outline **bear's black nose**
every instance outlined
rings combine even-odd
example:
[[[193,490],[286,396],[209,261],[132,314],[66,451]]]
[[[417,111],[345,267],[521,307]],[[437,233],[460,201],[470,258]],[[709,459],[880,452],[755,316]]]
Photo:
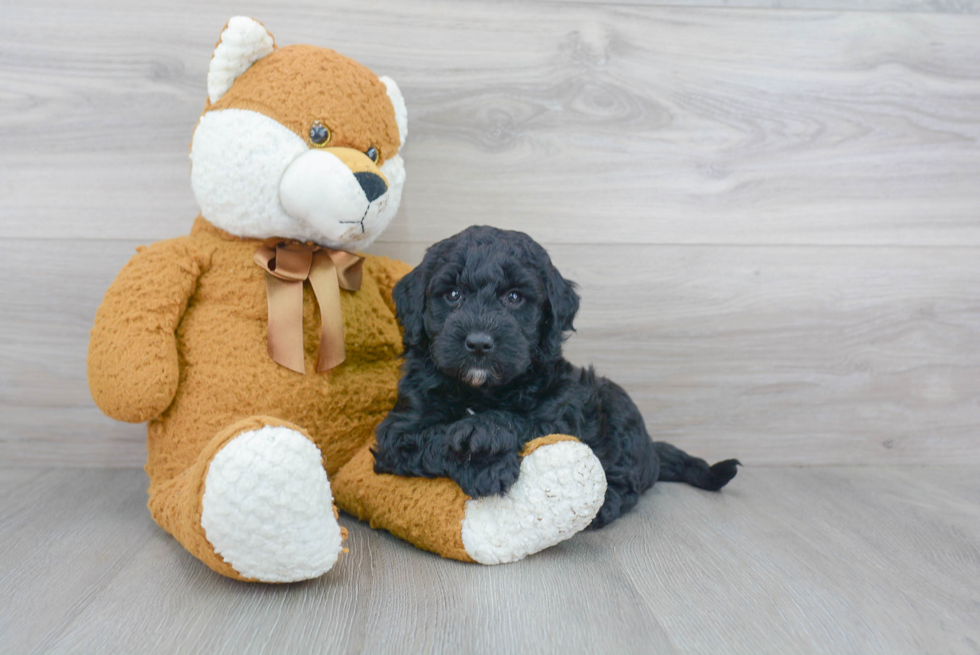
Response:
[[[475,332],[467,335],[465,342],[466,349],[473,353],[481,355],[493,349],[494,343],[492,336],[484,332]]]
[[[373,173],[367,172],[361,172],[353,174],[363,190],[369,202],[372,202],[386,192],[388,188],[383,178]]]

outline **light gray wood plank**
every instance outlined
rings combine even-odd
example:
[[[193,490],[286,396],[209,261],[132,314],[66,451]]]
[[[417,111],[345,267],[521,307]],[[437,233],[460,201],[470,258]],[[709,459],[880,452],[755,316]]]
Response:
[[[870,12],[896,12],[974,14],[980,13],[980,4],[975,0],[587,0],[591,4],[635,5],[649,7],[768,9]],[[551,4],[566,3],[562,0],[540,0]]]
[[[48,470],[27,480],[21,472],[1,469],[0,480],[18,480],[19,485],[0,496],[0,616],[0,651],[7,653],[25,653],[41,648],[85,609],[88,603],[115,580],[124,566],[154,534],[156,529],[146,510],[146,475],[136,470],[83,472],[76,470]]]
[[[283,8],[260,1],[229,7],[214,3],[145,3],[129,6],[31,1],[6,6],[0,29],[0,79],[7,90],[0,100],[1,233],[4,237],[159,238],[179,234],[196,212],[188,181],[187,145],[204,97],[206,68],[217,32],[232,11],[254,14],[266,22],[282,44],[308,42],[334,47],[399,80],[412,116],[405,209],[384,237],[387,241],[428,243],[472,222],[515,227],[538,226],[548,242],[879,244],[980,245],[980,147],[980,39],[980,16],[946,14],[871,13],[497,2],[398,4],[376,1],[327,6],[307,0]]]
[[[365,652],[399,652],[404,647],[404,652],[493,653],[550,652],[677,653],[658,617],[646,611],[622,572],[608,562],[592,558],[588,552],[574,549],[557,548],[512,566],[487,568],[444,562],[433,556],[423,556],[390,538],[390,549],[380,551],[376,557],[376,580],[366,626]],[[406,618],[416,630],[391,629],[391,616]]]
[[[652,435],[716,459],[738,456],[757,463],[835,464],[858,463],[973,463],[980,454],[980,310],[976,298],[979,253],[972,249],[784,248],[593,248],[588,255],[578,246],[554,246],[550,249],[559,269],[578,282],[583,300],[576,333],[569,341],[565,352],[572,362],[591,364],[627,389],[642,410]]]
[[[358,545],[333,570],[315,582],[286,585],[254,585],[236,582],[215,574],[183,550],[178,543],[158,528],[135,561],[129,562],[112,586],[102,587],[84,613],[43,646],[45,652],[70,652],[83,643],[86,650],[101,652],[122,652],[135,648],[143,652],[196,653],[291,652],[352,652],[352,646],[364,637],[363,597],[372,594],[371,544],[380,535],[346,517],[343,521],[353,532],[349,545]],[[132,625],[128,630],[106,630],[110,626]]]
[[[645,612],[639,599],[613,585],[601,585],[587,594],[578,593],[576,581],[567,576],[571,565],[584,579],[609,577],[608,565],[579,557],[571,561],[557,552],[536,558],[534,585],[528,582],[528,565],[488,569],[442,560],[345,517],[343,523],[350,529],[349,554],[327,575],[316,581],[293,585],[249,585],[227,580],[203,567],[160,531],[109,585],[96,589],[84,612],[66,626],[50,630],[53,637],[39,644],[36,651],[59,653],[77,649],[119,653],[142,646],[144,652],[215,653],[270,652],[362,652],[385,653],[426,652],[547,652],[564,644],[587,648],[591,652],[646,653],[652,647],[664,653],[674,652],[656,621]],[[594,619],[596,603],[611,613],[600,623]],[[522,644],[532,646],[531,651],[521,651]],[[535,614],[546,618],[538,625]]]
[[[87,242],[24,240],[0,264],[4,282],[0,287],[0,305],[5,309],[0,317],[0,450],[0,465],[141,466],[145,459],[145,425],[124,424],[107,418],[95,407],[88,390],[86,368],[87,345],[96,310],[106,289],[129,257],[135,254],[135,243],[111,241]]]
[[[565,353],[572,362],[592,365],[628,390],[644,414],[651,433],[709,459],[736,457],[755,464],[980,463],[980,346],[980,310],[975,297],[980,284],[978,249],[695,247],[549,245],[558,269],[578,283],[583,305]],[[0,462],[22,465],[137,466],[145,456],[143,426],[117,423],[101,415],[89,397],[84,369],[88,334],[104,289],[135,249],[136,241],[19,241],[0,262],[0,305],[8,309],[0,323]],[[382,244],[373,250],[417,263],[424,249],[419,245]],[[18,276],[40,243],[46,253],[31,276]]]
[[[0,468],[0,497],[5,497],[23,487],[30,484],[36,479],[46,474],[49,469],[35,468]]]
[[[980,636],[973,614],[980,597],[980,508],[954,500],[964,491],[980,496],[976,467],[910,467],[770,468],[744,467],[731,485],[718,495],[665,483],[644,496],[636,510],[603,531],[580,534],[567,543],[513,565],[482,567],[441,560],[344,516],[351,551],[322,579],[294,585],[250,585],[223,579],[194,560],[152,523],[141,504],[146,477],[138,471],[55,471],[24,484],[19,496],[0,495],[0,621],[0,644],[5,652],[193,652],[560,653],[564,652],[795,653],[971,653]],[[0,485],[10,473],[0,468]]]
[[[612,550],[652,612],[661,619],[679,648],[687,652],[822,653],[973,652],[980,638],[975,617],[980,579],[980,535],[977,505],[951,507],[915,482],[918,469],[745,469],[721,495],[702,502],[684,502],[696,492],[678,485],[663,485],[655,502],[642,502],[636,516],[613,525],[607,539],[618,546]],[[647,574],[654,567],[661,575]]]
[[[977,476],[968,468],[966,469],[923,469],[914,473],[917,484],[930,485],[930,492],[935,493],[941,492],[949,494],[950,502],[960,504],[964,504],[969,507],[980,506],[980,489],[977,484]]]

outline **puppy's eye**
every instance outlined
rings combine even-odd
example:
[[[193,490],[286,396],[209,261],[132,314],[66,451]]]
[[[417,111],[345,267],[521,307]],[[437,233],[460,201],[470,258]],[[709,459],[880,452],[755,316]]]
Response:
[[[511,291],[504,297],[508,304],[515,306],[520,305],[524,301],[524,297],[520,293],[516,291]]]
[[[368,149],[365,153],[376,165],[379,160],[379,153],[377,149],[373,146]]]
[[[459,302],[461,298],[461,294],[458,289],[453,289],[448,292],[445,295],[446,300],[451,304],[455,304]]]
[[[309,131],[309,140],[314,147],[324,147],[331,140],[332,136],[330,130],[319,121],[315,121],[312,125]]]

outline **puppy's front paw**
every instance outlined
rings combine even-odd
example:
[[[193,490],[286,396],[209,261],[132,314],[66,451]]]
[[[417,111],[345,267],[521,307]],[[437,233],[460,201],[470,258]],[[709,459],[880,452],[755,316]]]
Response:
[[[503,434],[489,426],[484,425],[474,419],[464,419],[454,424],[447,434],[447,446],[450,452],[458,458],[465,461],[479,460],[496,456],[513,449],[512,445],[515,440],[509,435]]]
[[[482,460],[477,463],[469,463],[461,464],[451,476],[465,493],[472,498],[505,494],[517,480],[520,474],[521,464],[521,458],[518,452],[508,452],[494,458]]]
[[[589,525],[603,504],[607,486],[604,470],[600,461],[588,446],[571,438],[552,435],[528,444],[521,465],[520,477],[506,495],[471,499],[466,502],[466,511],[462,526],[462,538],[465,549],[472,559],[483,564],[496,564],[515,561],[566,540]]]

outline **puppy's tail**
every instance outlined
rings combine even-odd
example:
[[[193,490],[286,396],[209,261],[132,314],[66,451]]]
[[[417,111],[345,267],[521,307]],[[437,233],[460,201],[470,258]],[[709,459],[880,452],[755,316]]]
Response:
[[[667,481],[684,482],[701,489],[717,491],[726,485],[737,474],[737,466],[741,464],[738,460],[734,459],[725,460],[709,466],[705,460],[691,456],[672,445],[664,442],[653,442],[654,450],[658,456],[660,465],[658,477],[658,481]]]

